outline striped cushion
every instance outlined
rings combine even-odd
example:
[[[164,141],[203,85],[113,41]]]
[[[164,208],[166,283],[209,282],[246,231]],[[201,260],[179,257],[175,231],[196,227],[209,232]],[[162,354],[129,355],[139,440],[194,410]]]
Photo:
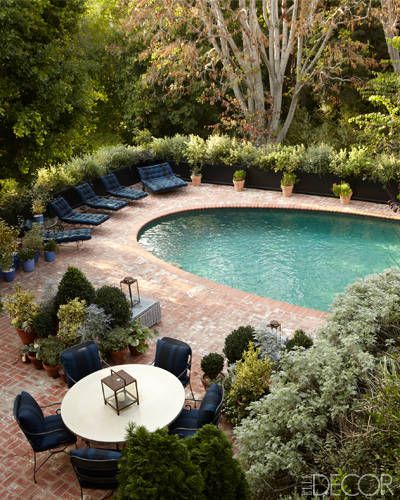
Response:
[[[83,228],[79,229],[74,229],[62,231],[46,231],[44,234],[44,241],[55,240],[58,244],[64,243],[90,240],[92,237],[91,233],[91,229],[87,228]]]
[[[180,340],[167,337],[162,338],[157,340],[154,366],[165,369],[166,370],[177,376],[185,387],[189,381],[189,376],[187,372],[189,362],[192,352],[190,346],[184,342],[180,341]]]
[[[89,460],[119,460],[122,456],[121,452],[115,450],[95,448],[86,447],[71,451],[69,455]]]
[[[174,175],[172,169],[169,163],[164,163],[156,165],[144,167],[138,167],[139,176],[142,181],[147,180],[153,179],[161,177]]]
[[[74,213],[71,207],[64,198],[60,196],[61,197],[58,197],[49,204],[50,207],[59,218],[61,219],[66,216],[70,215]]]
[[[89,184],[90,183],[83,183],[83,184],[76,186],[75,185],[75,189],[79,195],[83,203],[85,203],[90,200],[92,199],[96,199],[97,196],[93,189]]]
[[[67,380],[68,387],[72,386],[84,377],[96,371],[101,369],[102,366],[98,348],[94,341],[89,341],[84,343],[71,347],[63,351],[60,357]]]
[[[173,175],[171,176],[162,177],[145,181],[143,183],[150,191],[155,192],[162,192],[171,190],[177,188],[187,186],[187,183],[181,179]]]
[[[64,217],[58,217],[62,220],[68,223],[84,224],[93,225],[97,226],[109,219],[109,215],[105,214],[99,214],[85,213],[73,212],[72,214]]]
[[[206,424],[213,423],[215,418],[217,418],[218,415],[217,411],[222,401],[222,389],[219,385],[214,383],[210,385],[201,403],[198,413],[198,422],[197,424],[199,428]]]

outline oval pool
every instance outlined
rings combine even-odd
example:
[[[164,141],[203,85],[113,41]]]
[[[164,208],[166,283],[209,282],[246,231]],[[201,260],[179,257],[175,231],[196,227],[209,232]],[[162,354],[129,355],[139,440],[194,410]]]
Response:
[[[356,216],[294,210],[233,208],[183,212],[158,219],[145,226],[140,232],[139,241],[145,248],[160,258],[176,265],[187,271],[223,284],[262,296],[314,309],[327,310],[336,294],[343,291],[346,286],[358,278],[392,267],[400,267],[400,227],[398,222]]]

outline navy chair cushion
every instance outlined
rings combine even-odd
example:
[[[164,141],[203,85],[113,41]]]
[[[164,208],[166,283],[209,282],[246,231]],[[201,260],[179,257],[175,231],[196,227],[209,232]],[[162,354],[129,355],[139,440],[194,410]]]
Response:
[[[186,182],[176,176],[175,176],[169,163],[160,164],[146,167],[138,167],[139,176],[143,184],[150,190],[154,192],[159,192],[168,191],[177,188],[187,186]]]
[[[61,231],[53,231],[51,230],[45,231],[43,236],[45,241],[51,240],[55,240],[58,244],[64,243],[89,240],[92,238],[91,229],[89,228],[82,228],[78,229],[74,229]]]
[[[76,436],[71,433],[65,426],[60,415],[57,414],[45,417],[45,432],[54,431],[47,435],[39,437],[40,439],[34,438],[35,444],[34,450],[38,452],[43,451],[57,447],[64,444],[71,444],[76,442]]]
[[[149,180],[161,177],[169,176],[174,175],[171,167],[169,163],[163,163],[159,164],[145,167],[138,167],[139,176],[141,180]]]
[[[77,191],[83,203],[93,208],[97,208],[111,210],[118,210],[126,206],[127,206],[127,202],[122,200],[102,197],[97,196],[91,186],[87,183],[84,183],[78,186],[75,186],[75,190]]]
[[[185,387],[189,381],[189,375],[187,371],[189,367],[190,360],[192,352],[190,346],[184,342],[180,341],[180,340],[167,337],[162,338],[157,340],[154,366],[162,368],[176,375]]]
[[[58,217],[62,219],[63,217],[68,216],[73,214],[74,212],[71,207],[64,198],[60,196],[51,202],[49,204],[50,207]]]
[[[106,191],[119,189],[121,186],[115,174],[111,173],[100,177],[102,183]]]
[[[123,454],[120,451],[114,450],[95,448],[86,447],[75,450],[71,450],[70,455],[76,457],[88,460],[119,460]]]
[[[44,432],[45,428],[45,419],[42,410],[33,397],[29,393],[22,391],[16,398],[14,404],[14,414],[17,421],[24,430],[30,433],[37,433]]]
[[[92,448],[83,448],[69,452],[72,464],[79,482],[82,488],[109,489],[114,489],[118,487],[117,477],[118,471],[118,463],[122,455],[120,451]]]
[[[72,387],[74,383],[80,380],[84,377],[102,368],[101,358],[100,357],[98,347],[94,341],[89,341],[78,345],[70,347],[62,352],[60,358],[64,368],[64,370],[67,380],[68,387]]]
[[[63,221],[72,223],[85,224],[93,225],[97,226],[109,219],[109,215],[105,214],[85,213],[81,213],[75,212],[73,215],[62,218]]]
[[[92,199],[96,199],[97,196],[93,189],[90,185],[89,183],[83,183],[83,184],[76,186],[75,185],[75,189],[78,193],[82,201],[84,202],[88,201]]]
[[[107,193],[115,196],[120,197],[126,198],[130,200],[137,200],[148,196],[148,193],[138,190],[132,188],[124,187],[120,184],[115,174],[111,173],[100,177],[100,178]]]
[[[197,424],[198,428],[202,427],[204,425],[212,423],[216,423],[215,421],[218,417],[218,410],[222,401],[223,394],[222,389],[218,384],[211,384],[208,389],[201,403],[200,407],[198,411],[198,420]]]

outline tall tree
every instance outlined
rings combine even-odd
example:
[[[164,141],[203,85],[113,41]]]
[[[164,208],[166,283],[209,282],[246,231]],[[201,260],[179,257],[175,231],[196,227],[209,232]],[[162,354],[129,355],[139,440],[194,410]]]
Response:
[[[380,19],[387,42],[387,47],[389,55],[394,71],[398,74],[400,74],[400,56],[399,47],[393,41],[400,33],[400,0],[380,0],[381,9],[376,10],[378,18]]]

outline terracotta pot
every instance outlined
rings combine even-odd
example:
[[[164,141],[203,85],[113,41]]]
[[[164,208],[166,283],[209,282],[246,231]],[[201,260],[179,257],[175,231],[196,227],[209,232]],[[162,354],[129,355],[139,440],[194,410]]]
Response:
[[[207,389],[210,384],[215,382],[222,383],[225,377],[223,373],[221,372],[213,379],[212,380],[209,376],[204,373],[203,372],[202,379],[202,384],[205,389]]]
[[[340,195],[340,200],[341,204],[348,205],[350,202],[352,196],[352,192],[350,195],[346,196]]]
[[[48,365],[44,363],[43,362],[43,366],[46,371],[48,376],[52,378],[58,378],[59,376],[59,371],[60,365]]]
[[[32,344],[34,341],[36,337],[35,333],[32,330],[26,331],[22,329],[18,328],[16,328],[16,330],[21,340],[24,345]]]
[[[110,354],[110,358],[113,364],[117,365],[120,364],[124,364],[125,360],[125,357],[128,351],[128,350],[127,346],[125,349],[118,351],[112,351]]]
[[[283,196],[284,197],[291,197],[292,195],[294,186],[293,185],[289,186],[282,186],[281,184],[281,188]]]
[[[239,181],[233,180],[234,189],[236,192],[240,192],[243,191],[245,182],[245,180],[241,180]]]
[[[192,173],[191,177],[192,185],[195,186],[200,186],[201,184],[202,176],[201,174],[197,175],[193,175]]]
[[[36,370],[37,368],[38,370],[43,369],[43,365],[42,360],[37,359],[35,353],[28,353],[28,357]]]

